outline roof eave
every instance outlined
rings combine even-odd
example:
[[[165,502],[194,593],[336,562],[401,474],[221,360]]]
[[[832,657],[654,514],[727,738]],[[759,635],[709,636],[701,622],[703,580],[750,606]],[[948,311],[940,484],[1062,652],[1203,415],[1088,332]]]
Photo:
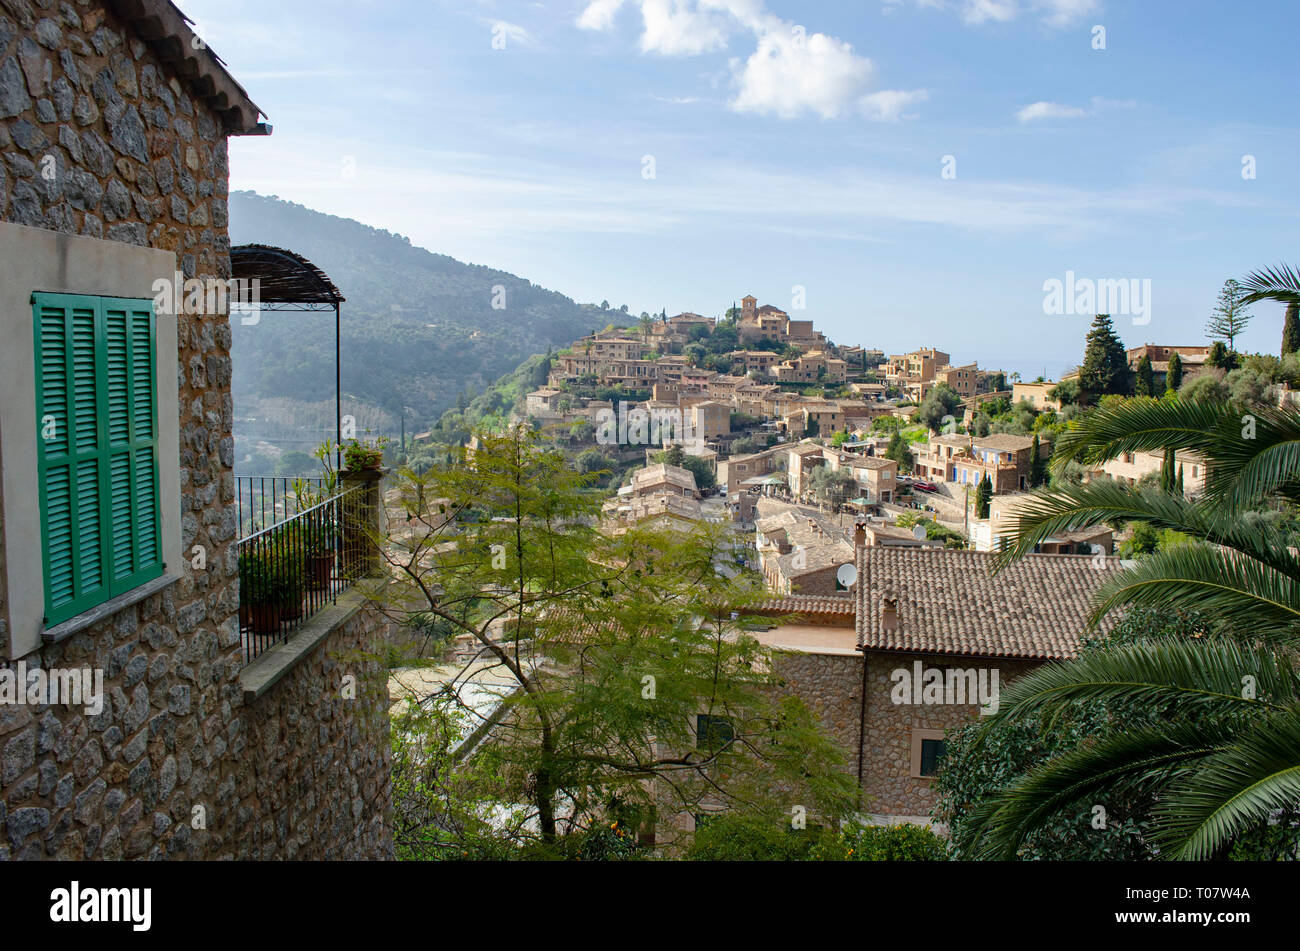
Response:
[[[224,63],[193,30],[187,17],[169,0],[106,0],[106,5],[152,48],[161,61],[199,98],[221,119],[224,133],[230,135],[267,135],[272,128],[260,120],[264,114],[226,68]]]

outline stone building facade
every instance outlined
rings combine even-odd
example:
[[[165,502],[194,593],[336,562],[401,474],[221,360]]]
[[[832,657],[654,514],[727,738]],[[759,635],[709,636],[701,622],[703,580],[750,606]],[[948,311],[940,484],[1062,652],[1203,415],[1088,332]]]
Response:
[[[32,367],[33,310],[29,295],[39,292],[151,299],[157,279],[229,279],[227,136],[266,132],[255,105],[167,0],[0,0],[0,328],[11,345],[1,361],[0,452],[0,665],[10,671],[87,669],[102,675],[102,710],[59,703],[0,702],[0,858],[383,858],[391,855],[385,673],[363,650],[383,624],[355,595],[279,648],[246,665],[240,632],[233,466],[230,325],[226,308],[157,314],[157,460],[164,574],[61,624],[44,624],[42,591],[27,566],[40,560],[40,527],[29,513],[37,498]]]
[[[851,593],[787,596],[762,604],[754,613],[782,619],[780,624],[755,633],[761,642],[779,652],[777,663],[783,690],[802,699],[846,754],[846,766],[861,781],[864,811],[879,821],[927,822],[936,803],[933,774],[946,732],[979,717],[984,700],[996,701],[1010,682],[1043,664],[1073,658],[1079,648],[1095,591],[1118,566],[1117,558],[1098,562],[1089,555],[1029,555],[993,574],[992,555],[983,552],[870,546],[863,525],[854,536],[855,581]],[[914,689],[933,673],[955,689],[934,694]]]

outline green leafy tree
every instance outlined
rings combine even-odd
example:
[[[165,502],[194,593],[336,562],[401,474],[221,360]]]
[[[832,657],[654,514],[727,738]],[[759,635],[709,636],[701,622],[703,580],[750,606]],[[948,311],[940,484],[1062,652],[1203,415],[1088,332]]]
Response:
[[[1225,340],[1229,351],[1235,351],[1235,338],[1245,330],[1250,320],[1249,305],[1246,300],[1250,292],[1234,279],[1228,279],[1224,284],[1218,296],[1213,312],[1206,326],[1207,335],[1214,339]]]
[[[939,383],[930,389],[917,409],[917,421],[924,424],[934,433],[942,432],[946,417],[955,417],[962,404],[961,396],[945,383]]]
[[[366,589],[394,612],[413,612],[440,620],[471,640],[515,689],[503,702],[502,729],[493,731],[474,754],[478,767],[497,780],[478,800],[485,809],[510,804],[545,849],[561,849],[565,834],[609,819],[612,801],[643,817],[660,809],[693,814],[705,800],[740,809],[780,788],[825,823],[837,822],[853,806],[856,790],[841,753],[798,699],[777,696],[771,656],[733,620],[736,611],[763,594],[761,584],[745,575],[726,579],[714,567],[732,554],[728,537],[712,524],[689,533],[636,530],[608,537],[597,530],[600,500],[587,491],[592,479],[568,468],[561,454],[544,449],[532,431],[515,426],[499,433],[479,433],[476,450],[418,476],[404,470],[389,504],[391,533],[373,539],[390,570]],[[726,719],[732,741],[719,745],[696,743],[699,714]],[[486,518],[469,522],[458,516],[479,509]]]
[[[1122,342],[1115,332],[1109,315],[1098,314],[1087,336],[1084,358],[1079,370],[1079,387],[1093,402],[1107,394],[1127,394],[1129,372],[1126,355]]]
[[[842,469],[831,471],[827,466],[820,466],[814,471],[811,481],[811,488],[816,499],[831,506],[833,511],[837,511],[841,505],[858,494],[858,484],[848,469]]]
[[[1214,341],[1211,345],[1205,362],[1207,366],[1228,371],[1235,369],[1237,365],[1236,354],[1227,347],[1223,341]]]
[[[915,458],[909,447],[908,441],[903,437],[901,430],[895,429],[891,437],[885,454],[886,458],[893,460],[898,464],[900,471],[910,472],[914,466]]]

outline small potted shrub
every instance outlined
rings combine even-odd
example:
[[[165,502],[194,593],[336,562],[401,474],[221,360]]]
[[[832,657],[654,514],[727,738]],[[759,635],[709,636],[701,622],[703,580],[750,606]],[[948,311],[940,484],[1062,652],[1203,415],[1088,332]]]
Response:
[[[238,565],[241,590],[241,626],[251,629],[255,634],[269,634],[278,633],[282,618],[281,612],[284,595],[282,574],[277,571],[273,560],[266,551],[252,551],[239,556]]]
[[[302,538],[303,525],[287,524],[271,540],[269,554],[275,589],[279,592],[280,617],[282,621],[294,621],[303,615],[304,586],[307,564],[306,550]]]
[[[383,452],[388,443],[388,438],[382,436],[373,441],[352,439],[343,450],[343,456],[345,468],[350,471],[373,470],[380,468],[383,458]]]

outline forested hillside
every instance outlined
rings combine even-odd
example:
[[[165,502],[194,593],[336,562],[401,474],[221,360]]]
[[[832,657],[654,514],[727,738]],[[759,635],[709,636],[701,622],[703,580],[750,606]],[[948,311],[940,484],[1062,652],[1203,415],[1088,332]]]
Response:
[[[231,244],[262,243],[295,250],[326,271],[345,296],[342,324],[342,383],[348,412],[355,412],[362,427],[393,432],[404,414],[408,432],[425,428],[458,402],[469,387],[480,393],[488,383],[514,370],[530,356],[563,346],[611,321],[627,319],[617,310],[582,304],[504,271],[470,264],[411,245],[407,238],[253,192],[233,192],[229,199]],[[237,436],[242,460],[262,442],[277,447],[310,440],[324,428],[332,432],[334,385],[332,315],[269,313],[253,326],[233,321]],[[300,419],[306,432],[300,441],[289,435]]]

